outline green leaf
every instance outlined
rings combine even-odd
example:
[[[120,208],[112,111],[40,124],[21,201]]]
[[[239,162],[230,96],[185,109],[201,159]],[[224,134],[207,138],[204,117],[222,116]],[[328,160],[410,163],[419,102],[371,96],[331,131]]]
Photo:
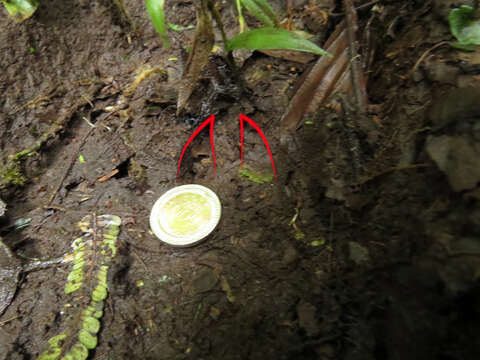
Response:
[[[81,329],[78,334],[78,338],[80,343],[90,350],[96,348],[97,344],[98,341],[96,336],[91,334],[87,330],[83,329]]]
[[[88,350],[86,346],[79,342],[76,342],[72,347],[70,354],[66,354],[69,355],[74,359],[72,360],[83,360],[87,358],[88,356]]]
[[[464,50],[474,50],[476,45],[480,45],[480,22],[475,17],[474,9],[469,6],[463,5],[458,8],[452,10],[449,14],[448,18],[450,26],[451,34],[459,41],[452,43],[452,46]]]
[[[21,22],[27,19],[33,15],[36,10],[38,6],[38,2],[35,0],[2,0],[3,3],[8,12],[17,22]]]
[[[172,23],[168,23],[168,27],[172,30],[176,32],[180,32],[186,30],[190,30],[194,28],[196,26],[192,25],[189,25],[185,27],[183,27],[179,25]]]
[[[258,50],[278,50],[282,49],[308,52],[320,55],[326,55],[331,56],[328,52],[322,49],[312,42],[302,38],[293,32],[278,28],[267,27],[251,30],[240,34],[231,39],[227,44],[227,50],[243,49]]]
[[[94,334],[98,333],[98,332],[100,328],[100,324],[99,320],[91,316],[87,316],[89,317],[85,317],[83,321],[83,329],[89,332]]]
[[[104,300],[107,296],[107,290],[106,286],[102,285],[97,285],[97,286],[93,292],[92,295],[92,300],[95,301],[99,301]]]
[[[64,290],[65,293],[68,294],[76,291],[82,287],[82,283],[81,282],[75,283],[67,283]]]
[[[80,154],[78,158],[79,162],[81,163],[85,163],[86,161],[83,155]]]
[[[66,338],[66,334],[60,334],[56,336],[55,336],[48,340],[49,345],[53,347],[58,347],[62,346],[59,344]]]
[[[322,239],[313,241],[309,244],[313,247],[322,246],[325,244],[326,240],[322,238]]]
[[[273,10],[268,3],[264,0],[241,0],[242,5],[253,15],[259,20],[263,22],[266,25],[271,27],[274,26],[278,26],[278,20]]]
[[[182,28],[178,25],[173,23],[168,23],[168,27],[172,30],[177,32],[181,31],[180,29]]]
[[[82,282],[83,278],[83,270],[82,268],[78,268],[74,270],[68,275],[67,280],[70,282]]]
[[[145,0],[146,7],[153,24],[162,39],[164,47],[168,49],[169,45],[166,27],[164,9],[165,0]]]

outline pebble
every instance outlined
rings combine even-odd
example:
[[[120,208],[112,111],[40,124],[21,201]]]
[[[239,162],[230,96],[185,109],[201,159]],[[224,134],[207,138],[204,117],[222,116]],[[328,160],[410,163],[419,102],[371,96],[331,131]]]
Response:
[[[368,249],[356,242],[351,241],[350,243],[349,241],[349,257],[355,264],[360,265],[364,264],[370,261],[370,257]]]
[[[207,292],[213,289],[216,285],[218,281],[218,278],[214,272],[208,269],[209,270],[204,270],[200,271],[193,281],[193,289],[195,293],[200,293]]]
[[[282,264],[285,266],[287,266],[295,262],[298,258],[298,253],[294,247],[290,245],[288,245],[284,253],[284,255],[282,259]]]
[[[480,179],[480,144],[477,142],[472,142],[467,136],[451,136],[443,135],[441,136],[428,136],[426,143],[426,151],[441,171],[445,173],[453,190],[457,192],[475,188]]]

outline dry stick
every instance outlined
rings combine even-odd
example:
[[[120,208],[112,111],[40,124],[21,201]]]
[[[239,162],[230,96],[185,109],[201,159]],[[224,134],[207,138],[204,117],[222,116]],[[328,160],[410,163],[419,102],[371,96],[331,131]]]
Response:
[[[357,17],[355,9],[352,0],[344,0],[346,31],[348,46],[348,52],[350,60],[350,68],[352,88],[354,96],[354,106],[353,111],[348,106],[348,102],[344,101],[342,105],[345,113],[345,118],[353,121],[358,126],[365,131],[374,127],[371,121],[367,122],[368,120],[366,116],[367,108],[367,99],[366,88],[363,73],[361,66],[360,55],[358,54],[357,45],[355,34],[358,28]],[[361,166],[360,141],[356,133],[347,128],[347,137],[353,162],[352,167],[354,180],[361,173]]]
[[[403,171],[413,169],[424,168],[429,167],[432,165],[425,163],[422,163],[418,164],[414,164],[402,166],[398,166],[385,169],[364,179],[360,181],[353,185],[362,185],[375,179],[386,174],[397,171]]]
[[[346,26],[350,63],[350,68],[352,76],[352,85],[354,94],[356,109],[362,116],[366,114],[367,104],[367,98],[364,83],[362,80],[362,71],[360,67],[360,57],[358,53],[356,44],[355,33],[358,27],[356,12],[352,0],[344,0]]]
[[[286,1],[287,13],[287,28],[288,30],[292,30],[292,18],[293,20],[292,10],[294,6],[293,5],[293,0],[288,0]]]

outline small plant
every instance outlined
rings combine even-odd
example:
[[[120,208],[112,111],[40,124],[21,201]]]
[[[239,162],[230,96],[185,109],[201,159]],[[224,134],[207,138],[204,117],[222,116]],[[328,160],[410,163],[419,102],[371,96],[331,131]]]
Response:
[[[215,6],[214,0],[201,0],[202,9],[208,9],[212,17],[216,22],[222,34],[225,50],[230,51],[238,49],[265,50],[292,50],[308,52],[320,55],[329,55],[328,53],[313,43],[301,37],[295,32],[279,28],[279,22],[275,13],[266,0],[236,0],[236,4],[239,18],[240,30],[240,34],[234,37],[230,40],[226,39],[221,18]],[[163,41],[165,47],[168,47],[168,40],[164,9],[165,0],[145,0],[146,7],[153,24]],[[260,21],[265,24],[265,27],[258,29],[244,31],[246,27],[242,12],[243,7]],[[200,26],[197,25],[197,32]]]
[[[121,220],[117,215],[105,215],[97,216],[93,214],[85,217],[77,224],[84,234],[72,242],[73,254],[73,265],[64,288],[64,293],[71,297],[69,303],[74,305],[66,306],[65,325],[61,333],[49,339],[47,349],[39,356],[38,360],[52,360],[61,359],[86,360],[90,351],[96,348],[103,315],[104,302],[108,294],[107,273],[110,265],[117,252],[116,241],[120,230]]]
[[[469,6],[463,5],[458,8],[451,10],[448,18],[452,35],[458,40],[450,44],[459,49],[469,51],[475,51],[476,46],[480,45],[480,21],[477,14],[478,1],[475,1],[473,7]]]
[[[220,31],[226,56],[225,61],[230,69],[237,83],[241,83],[232,53],[235,49],[266,50],[293,50],[331,56],[330,54],[313,43],[294,32],[280,28],[278,20],[274,12],[265,0],[236,0],[241,32],[246,28],[242,13],[242,7],[249,11],[267,26],[262,28],[244,31],[230,39],[227,38],[223,25],[223,21],[218,11],[214,0],[201,0],[197,8],[197,22],[195,34],[189,57],[185,64],[183,73],[179,85],[179,91],[177,101],[177,116],[179,116],[186,105],[196,86],[201,72],[208,63],[215,41],[213,26],[213,19]],[[164,9],[165,0],[146,0],[146,8],[156,29],[163,41],[164,47],[168,47],[168,40]]]

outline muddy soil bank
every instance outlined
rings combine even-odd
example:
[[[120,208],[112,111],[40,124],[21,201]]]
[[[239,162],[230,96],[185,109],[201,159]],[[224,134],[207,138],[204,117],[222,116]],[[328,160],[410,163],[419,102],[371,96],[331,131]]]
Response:
[[[86,214],[115,214],[122,219],[118,253],[109,271],[109,288],[98,345],[90,358],[126,359],[462,359],[479,357],[478,328],[480,234],[478,176],[479,127],[474,102],[478,89],[478,53],[461,53],[445,45],[428,50],[449,38],[440,2],[380,1],[377,14],[369,6],[358,12],[363,34],[372,34],[374,51],[368,77],[369,116],[377,126],[367,133],[354,132],[351,121],[329,105],[305,119],[302,127],[288,136],[281,136],[278,124],[294,92],[294,86],[308,65],[254,53],[242,64],[241,72],[248,91],[239,98],[220,96],[208,106],[216,115],[215,129],[216,175],[207,132],[193,142],[182,163],[180,181],[176,180],[180,151],[194,130],[192,117],[176,118],[176,82],[182,73],[181,48],[193,40],[194,29],[172,34],[172,49],[163,49],[141,2],[124,0],[128,19],[108,1],[53,1],[42,3],[34,17],[20,25],[5,16],[0,17],[1,160],[3,168],[1,196],[8,206],[1,229],[3,240],[24,263],[33,258],[53,258],[70,251],[72,241],[81,233],[76,225]],[[0,318],[0,359],[33,359],[46,349],[48,339],[62,331],[69,301],[63,291],[70,265],[62,265],[21,274],[15,296]],[[154,202],[164,191],[183,183],[203,184],[216,192],[222,203],[222,220],[208,240],[193,248],[172,248],[160,242],[150,231],[147,217]],[[277,173],[277,182],[256,183],[240,175],[239,112],[256,120],[270,142]],[[245,167],[258,174],[273,175],[268,154],[258,134],[247,126],[245,133]],[[319,26],[323,1],[297,1],[294,16],[303,30],[331,32],[338,19],[333,15],[328,26]],[[189,1],[167,2],[167,20],[182,26],[195,23],[195,5]],[[35,145],[41,139],[43,145],[8,173],[4,171],[10,156]],[[238,30],[230,3],[220,4],[228,35]],[[144,69],[158,69],[135,89],[128,88]],[[352,132],[360,138],[360,148],[352,152]],[[283,15],[284,2],[272,2]],[[18,184],[5,184],[13,177]],[[219,68],[218,56],[211,61]]]

